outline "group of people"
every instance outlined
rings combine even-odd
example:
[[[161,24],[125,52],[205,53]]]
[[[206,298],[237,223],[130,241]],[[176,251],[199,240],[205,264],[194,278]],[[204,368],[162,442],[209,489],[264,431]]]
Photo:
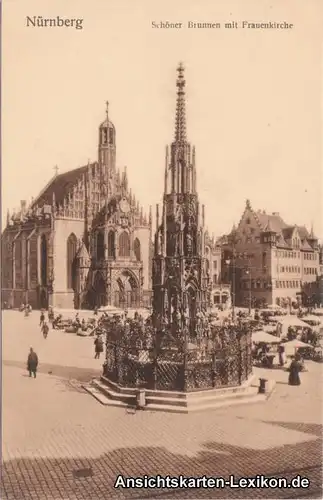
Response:
[[[24,312],[25,317],[28,317],[29,315],[32,311],[32,306],[30,304],[26,304],[26,306],[23,302],[19,308],[20,312]]]

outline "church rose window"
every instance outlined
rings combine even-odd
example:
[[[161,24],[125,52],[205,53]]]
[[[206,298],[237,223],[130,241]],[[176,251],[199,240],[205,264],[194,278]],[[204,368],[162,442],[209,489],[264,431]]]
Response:
[[[77,242],[77,238],[73,232],[69,237],[67,241],[67,289],[75,289],[76,283],[76,264]]]
[[[130,239],[128,234],[125,230],[123,233],[121,233],[119,240],[119,256],[124,257],[129,257],[130,255]]]

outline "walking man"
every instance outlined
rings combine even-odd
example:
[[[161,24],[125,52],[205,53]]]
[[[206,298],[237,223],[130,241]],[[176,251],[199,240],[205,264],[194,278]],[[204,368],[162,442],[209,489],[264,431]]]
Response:
[[[42,326],[45,321],[45,316],[43,310],[41,311],[40,320],[40,327],[42,327]]]
[[[46,339],[48,335],[49,329],[49,328],[48,324],[44,321],[41,328],[43,335],[44,339]]]
[[[34,352],[32,347],[31,346],[27,361],[27,369],[29,372],[29,377],[33,377],[36,378],[36,374],[38,365],[38,357],[36,353],[37,352]]]

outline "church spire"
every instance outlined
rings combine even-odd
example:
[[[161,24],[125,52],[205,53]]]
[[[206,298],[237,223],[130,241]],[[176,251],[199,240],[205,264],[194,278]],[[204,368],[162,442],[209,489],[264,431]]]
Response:
[[[196,181],[195,158],[195,150],[191,146],[187,139],[186,130],[186,115],[185,90],[184,67],[181,62],[177,69],[177,78],[176,83],[177,89],[176,106],[175,129],[175,136],[170,149],[170,161],[169,165],[170,173],[170,182],[167,181],[167,187],[172,194],[187,193],[196,194]]]
[[[185,84],[186,84],[184,76],[184,67],[182,63],[180,63],[177,69],[178,75],[176,84],[177,88],[176,114],[175,123],[175,142],[180,143],[186,142],[186,120],[185,97]]]
[[[311,223],[311,227],[309,237],[312,239],[316,239],[314,232],[313,221]]]
[[[107,125],[109,122],[109,101],[106,101],[106,115]]]

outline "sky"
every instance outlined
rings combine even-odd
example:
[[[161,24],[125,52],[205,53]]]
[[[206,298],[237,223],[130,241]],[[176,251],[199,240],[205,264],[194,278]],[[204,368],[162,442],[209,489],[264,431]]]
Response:
[[[185,66],[187,97],[187,131],[190,142],[196,146],[197,182],[200,201],[206,205],[206,222],[211,232],[218,236],[231,230],[233,224],[239,222],[247,197],[253,208],[280,213],[287,223],[312,226],[319,237],[323,239],[322,204],[322,48],[320,28],[323,7],[320,0],[235,1],[205,0],[200,3],[189,0],[154,2],[147,0],[54,0],[3,0],[2,65],[2,225],[8,209],[18,209],[21,200],[31,201],[53,176],[55,164],[61,173],[97,159],[98,126],[105,117],[105,100],[109,101],[110,118],[115,123],[117,138],[117,166],[127,166],[130,186],[146,210],[160,202],[162,196],[165,148],[174,138],[176,66],[180,60]],[[83,29],[26,27],[26,16],[83,18]],[[224,22],[235,21],[239,24],[245,20],[254,22],[285,21],[295,26],[288,30],[224,29]],[[183,22],[184,29],[152,29],[152,21]],[[187,29],[187,21],[221,23],[220,29]]]

